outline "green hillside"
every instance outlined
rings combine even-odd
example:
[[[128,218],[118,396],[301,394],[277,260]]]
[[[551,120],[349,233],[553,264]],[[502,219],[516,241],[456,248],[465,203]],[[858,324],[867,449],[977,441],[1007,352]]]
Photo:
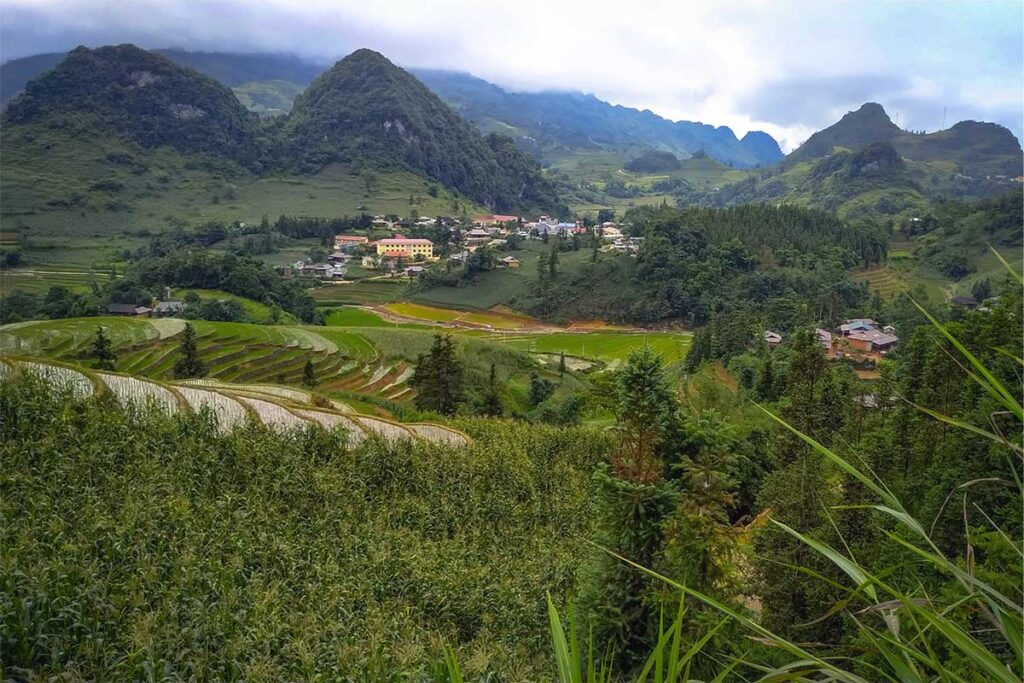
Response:
[[[485,204],[497,209],[557,210],[559,201],[535,164],[504,137],[482,137],[412,77],[380,57],[357,56],[341,63],[288,120],[262,123],[225,86],[159,54],[124,45],[95,49],[77,48],[65,60],[33,81],[4,109],[0,190],[4,197],[0,218],[4,231],[30,233],[33,237],[68,236],[79,241],[114,233],[150,233],[211,220],[257,222],[265,215],[343,216],[364,212],[410,216],[483,212]],[[282,99],[299,94],[283,81],[272,88],[251,82],[238,85],[240,95],[252,106],[283,110]],[[417,142],[412,147],[383,128],[384,119],[412,124]],[[333,103],[346,102],[365,117],[358,126],[338,125]],[[312,140],[322,135],[321,125],[331,129],[330,143],[336,154],[320,154]],[[380,128],[375,144],[364,133]],[[346,87],[355,87],[359,97],[350,97]],[[365,109],[373,102],[381,109]]]
[[[37,127],[70,130],[77,136],[123,136],[146,149],[168,146],[181,153],[233,161],[247,168],[259,169],[268,162],[267,148],[256,117],[241,105],[228,88],[196,71],[180,66],[166,57],[129,45],[94,49],[78,48],[54,68],[28,84],[25,91],[3,110],[4,127],[33,125]]]
[[[352,162],[360,159],[375,167],[399,166],[417,171],[460,191],[479,202],[501,211],[529,205],[556,208],[557,202],[553,189],[542,177],[537,162],[517,149],[510,139],[492,134],[484,138],[474,127],[447,106],[412,75],[399,68],[378,53],[365,49],[356,51],[322,74],[297,100],[282,129],[291,165],[303,171],[315,170],[333,162]]]

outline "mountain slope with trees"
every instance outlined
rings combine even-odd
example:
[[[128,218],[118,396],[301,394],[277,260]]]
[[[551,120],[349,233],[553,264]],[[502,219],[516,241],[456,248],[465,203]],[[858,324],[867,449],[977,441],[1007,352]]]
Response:
[[[445,104],[413,76],[372,50],[362,49],[352,53],[319,77],[297,100],[282,129],[287,158],[299,171],[313,171],[333,162],[363,161],[370,165],[394,165],[418,171],[498,211],[531,205],[549,207],[557,203],[553,188],[540,177],[540,169],[534,160],[503,142],[502,137],[492,133],[485,138],[475,128]]]
[[[953,199],[976,199],[1000,195],[1012,187],[1024,161],[1020,144],[1010,131],[993,123],[962,121],[948,129],[927,134],[905,131],[896,126],[878,103],[867,103],[833,125],[814,134],[776,167],[753,173],[745,179],[709,193],[685,187],[676,192],[681,202],[720,206],[783,201],[837,212],[840,216],[911,217],[926,214],[934,202]]]
[[[50,128],[91,128],[94,135],[123,136],[148,149],[166,145],[181,153],[229,159],[247,168],[260,171],[267,159],[258,119],[243,107],[228,88],[209,77],[177,64],[165,57],[128,44],[94,49],[76,48],[59,64],[28,84],[25,91],[7,106],[3,114],[3,126],[39,125]]]

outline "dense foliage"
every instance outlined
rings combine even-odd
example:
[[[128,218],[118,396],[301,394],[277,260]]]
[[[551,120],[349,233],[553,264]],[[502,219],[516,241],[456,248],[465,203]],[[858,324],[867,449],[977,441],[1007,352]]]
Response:
[[[167,255],[144,258],[132,264],[125,276],[111,283],[111,297],[116,301],[148,304],[165,287],[217,289],[277,306],[294,314],[305,322],[313,322],[315,315],[313,302],[302,282],[281,277],[265,264],[252,258],[199,249],[186,251],[176,251]]]
[[[644,240],[637,257],[605,259],[589,264],[573,276],[539,281],[538,297],[530,310],[536,314],[574,319],[600,318],[641,323],[676,320],[702,325],[714,317],[754,309],[762,324],[785,329],[818,321],[832,322],[867,300],[866,288],[851,281],[848,272],[859,264],[876,263],[886,255],[887,241],[883,230],[871,224],[849,224],[822,212],[786,206],[749,206],[730,209],[674,209],[665,207],[633,210],[627,217]]]
[[[209,77],[177,64],[164,56],[129,45],[95,48],[80,47],[70,52],[65,60],[26,86],[26,91],[3,110],[4,125],[16,125],[43,119],[58,127],[73,126],[76,118],[83,122],[94,121],[101,131],[117,131],[146,148],[168,145],[182,152],[230,159],[258,171],[268,161],[266,145],[261,139],[258,119],[242,106],[228,88]]]
[[[635,173],[644,174],[670,172],[674,170],[678,170],[681,166],[679,159],[673,153],[654,150],[649,150],[632,159],[624,164],[625,169]]]
[[[342,435],[315,430],[280,435],[254,426],[220,437],[207,416],[126,415],[101,398],[78,405],[29,380],[0,383],[0,457],[5,475],[0,498],[0,635],[7,674],[31,678],[72,671],[90,680],[139,679],[152,674],[199,679],[283,680],[321,675],[331,679],[378,680],[391,674],[424,675],[446,642],[457,648],[475,671],[502,670],[521,680],[541,678],[546,650],[544,590],[561,597],[573,586],[582,537],[590,535],[589,474],[608,448],[604,438],[584,431],[500,423],[464,422],[477,442],[461,450],[409,442],[389,445],[374,439],[353,450]]]

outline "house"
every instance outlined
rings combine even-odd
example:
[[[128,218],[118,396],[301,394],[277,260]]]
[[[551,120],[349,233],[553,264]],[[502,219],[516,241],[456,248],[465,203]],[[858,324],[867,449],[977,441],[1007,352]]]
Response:
[[[480,228],[473,228],[465,234],[464,243],[468,246],[477,246],[491,242],[491,235],[487,230]]]
[[[416,265],[405,268],[404,273],[407,277],[416,277],[427,271],[424,267]]]
[[[354,235],[335,235],[335,250],[344,250],[363,245],[368,243],[368,238],[364,236]]]
[[[507,244],[507,240],[503,239],[494,239],[487,245],[492,248],[499,249],[503,248]]]
[[[850,345],[855,348],[863,351],[884,353],[893,348],[898,341],[897,337],[893,335],[885,333],[876,329],[870,330],[856,330],[845,335]]]
[[[428,259],[433,257],[433,245],[431,241],[426,239],[413,239],[401,237],[379,240],[376,245],[377,255],[392,258],[405,258],[414,259],[418,257]]]
[[[766,329],[763,333],[764,340],[769,348],[773,348],[781,344],[782,340],[782,336],[775,332]]]
[[[371,269],[375,269],[379,266],[379,261],[378,257],[371,255],[367,255],[362,257],[361,262],[362,267]]]
[[[623,234],[621,230],[613,225],[606,227],[602,226],[600,235],[604,238],[613,240],[618,238],[622,238]]]
[[[833,341],[832,334],[828,331],[817,327],[814,331],[819,342],[827,352],[831,350]]]
[[[840,326],[840,330],[843,336],[848,336],[854,332],[863,332],[877,330],[878,324],[874,321],[870,319],[850,319]]]
[[[183,311],[185,307],[185,302],[177,300],[158,300],[152,310],[152,316],[157,317],[165,317],[177,315]]]
[[[951,303],[956,306],[965,307],[969,309],[975,309],[978,305],[978,303],[972,296],[958,295],[951,298]]]
[[[509,269],[519,268],[521,264],[519,260],[513,256],[506,256],[498,261],[499,267],[511,268]]]
[[[151,308],[132,304],[113,303],[108,305],[107,310],[110,315],[123,316],[142,316],[150,314],[152,310]]]

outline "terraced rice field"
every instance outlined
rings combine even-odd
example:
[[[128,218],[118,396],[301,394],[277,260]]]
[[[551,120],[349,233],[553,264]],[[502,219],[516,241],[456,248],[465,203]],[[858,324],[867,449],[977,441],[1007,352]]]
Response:
[[[909,290],[909,285],[906,279],[900,272],[889,266],[878,266],[853,273],[853,279],[858,282],[866,282],[869,286],[872,293],[878,292],[881,296],[888,298]]]
[[[175,335],[184,329],[184,321],[173,319],[148,319],[105,317],[83,319],[31,321],[0,326],[0,353],[52,356],[66,358],[76,357],[88,348],[95,336],[97,327],[102,327],[115,348],[133,345],[153,340],[165,339]]]
[[[388,440],[405,439],[420,439],[448,445],[464,445],[470,440],[463,433],[438,424],[405,425],[390,420],[353,413],[350,406],[309,391],[277,386],[237,384],[207,379],[196,379],[164,384],[139,377],[72,367],[39,359],[0,358],[0,380],[19,372],[35,374],[55,386],[68,387],[77,398],[84,399],[98,392],[109,392],[124,406],[142,406],[154,404],[167,413],[211,411],[222,432],[229,432],[253,419],[273,429],[292,429],[318,424],[327,428],[342,427],[348,430],[350,441],[355,444],[374,435]],[[381,378],[391,373],[389,369]]]

